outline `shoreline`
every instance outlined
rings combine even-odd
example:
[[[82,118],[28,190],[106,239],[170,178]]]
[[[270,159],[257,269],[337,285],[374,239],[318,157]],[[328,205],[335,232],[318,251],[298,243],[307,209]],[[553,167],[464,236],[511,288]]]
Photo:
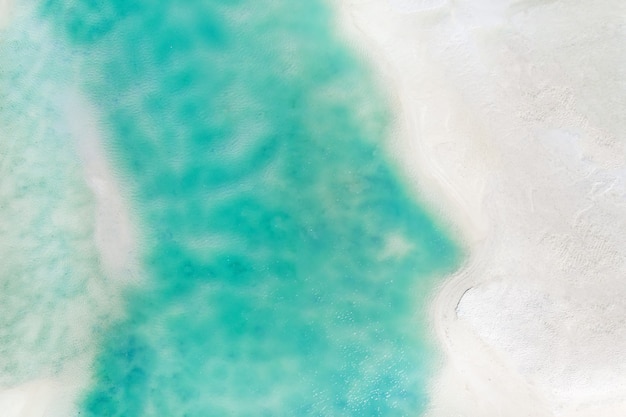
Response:
[[[390,151],[415,185],[415,192],[470,252],[465,264],[440,286],[430,306],[431,321],[443,361],[430,389],[432,401],[427,417],[555,416],[568,417],[620,417],[626,406],[626,332],[624,328],[626,285],[623,281],[626,263],[626,164],[620,134],[626,126],[621,117],[626,106],[609,88],[619,82],[626,62],[613,53],[620,51],[619,12],[594,11],[588,6],[541,5],[521,6],[517,3],[493,8],[485,1],[474,7],[463,0],[451,6],[444,0],[394,0],[389,3],[360,0],[334,0],[342,30],[374,65],[397,117]],[[77,156],[94,201],[94,241],[105,278],[93,284],[98,308],[115,306],[120,290],[142,278],[137,264],[136,223],[120,190],[101,143],[96,113],[76,95],[64,102],[68,120],[62,120],[80,152]],[[10,404],[9,415],[43,415],[43,407],[57,400],[53,414],[61,415],[73,406],[71,397],[85,382],[90,360],[90,351],[74,362],[59,378],[40,378],[0,392],[0,404]],[[573,34],[582,25],[592,35],[576,38]],[[557,21],[555,36],[543,28]],[[540,14],[544,20],[534,26],[530,23]],[[7,1],[0,0],[0,16]]]
[[[333,2],[340,31],[373,66],[398,117],[392,151],[416,185],[420,198],[452,225],[470,251],[466,264],[440,287],[431,305],[431,321],[445,360],[431,387],[430,417],[465,416],[619,416],[626,405],[626,362],[618,353],[626,348],[620,323],[626,308],[623,303],[626,287],[620,278],[626,267],[626,241],[618,232],[626,221],[626,165],[623,161],[624,146],[618,139],[623,123],[619,121],[620,110],[626,107],[610,90],[612,81],[617,83],[624,60],[619,58],[619,30],[612,27],[616,8],[556,4],[517,5],[510,1],[494,6],[487,1],[450,3],[397,0],[386,2],[337,0]],[[584,62],[586,71],[574,71]]]
[[[372,2],[353,0],[332,0],[331,4],[336,15],[335,28],[357,53],[373,70],[377,87],[383,90],[392,114],[391,128],[385,140],[385,146],[390,156],[401,170],[413,192],[428,207],[429,211],[449,233],[461,235],[456,241],[464,248],[470,248],[487,238],[488,220],[484,215],[479,203],[480,199],[473,197],[483,194],[484,183],[471,184],[470,191],[463,192],[451,177],[439,158],[432,158],[434,141],[423,140],[424,134],[419,132],[419,126],[424,115],[421,109],[415,109],[413,102],[416,97],[406,90],[408,78],[404,76],[399,76],[397,63],[387,55],[386,48],[394,39],[394,34],[385,32],[393,27],[394,23],[388,14],[380,13],[380,8]],[[414,90],[414,86],[409,86],[409,90]]]

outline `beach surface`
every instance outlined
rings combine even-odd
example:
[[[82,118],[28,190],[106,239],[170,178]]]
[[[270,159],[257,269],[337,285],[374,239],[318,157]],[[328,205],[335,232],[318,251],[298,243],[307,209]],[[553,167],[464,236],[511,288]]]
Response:
[[[212,164],[192,146],[176,158],[149,159],[141,175],[123,177],[104,139],[117,127],[105,113],[126,109],[142,134],[141,116],[166,124],[171,109],[134,104],[143,91],[117,94],[119,75],[99,91],[129,100],[92,102],[79,90],[63,44],[38,23],[8,31],[2,57],[24,57],[24,62],[9,61],[0,93],[9,104],[0,124],[1,168],[12,180],[0,183],[2,234],[1,250],[11,262],[2,269],[16,294],[0,293],[1,323],[0,416],[5,417],[66,417],[89,405],[88,415],[103,415],[96,394],[109,390],[108,382],[129,396],[115,399],[120,413],[152,396],[155,405],[166,397],[179,411],[190,404],[185,397],[204,385],[208,392],[223,392],[216,406],[206,394],[198,395],[197,416],[214,406],[251,414],[263,408],[270,415],[295,415],[300,408],[280,408],[287,401],[248,387],[274,388],[298,405],[331,379],[339,388],[318,391],[308,410],[335,410],[362,416],[388,406],[383,416],[420,414],[416,407],[428,403],[426,417],[622,417],[626,409],[626,236],[626,167],[624,150],[626,55],[623,48],[625,5],[617,1],[574,4],[559,1],[333,0],[339,31],[375,70],[394,115],[389,150],[414,185],[413,194],[406,193],[372,144],[359,138],[328,151],[325,119],[338,124],[330,132],[356,132],[360,126],[373,144],[383,130],[376,98],[369,98],[366,74],[337,48],[338,62],[348,62],[342,78],[326,86],[326,68],[304,72],[327,59],[327,47],[302,39],[303,48],[277,47],[292,73],[251,66],[250,75],[266,69],[270,87],[248,92],[251,100],[225,94],[237,127],[265,113],[244,113],[251,102],[275,104],[266,123],[286,129],[285,138],[306,127],[311,146],[277,153],[283,160],[270,160],[262,150],[263,130],[239,137],[239,151],[216,156]],[[257,220],[232,213],[258,213],[265,205],[225,205],[234,194],[216,181],[211,192],[224,207],[202,234],[192,216],[181,214],[182,245],[175,263],[158,265],[175,246],[153,248],[153,275],[164,277],[144,297],[122,298],[123,291],[151,282],[139,263],[142,221],[131,197],[135,178],[161,185],[197,157],[197,173],[221,162],[230,169],[252,154],[243,190],[252,194],[265,189],[274,177],[275,193],[256,197],[271,209],[277,201],[287,214],[270,212],[267,229],[256,229]],[[215,214],[205,188],[191,184],[194,205],[185,206],[156,186],[151,221],[155,239],[173,239],[163,219],[183,212]],[[295,246],[296,269],[307,272],[301,288],[279,286],[273,276],[250,291],[227,274],[246,265],[281,276],[289,272],[291,252],[283,263],[270,262],[268,253]],[[411,201],[416,194],[464,247],[468,257],[460,269],[437,287],[430,279],[458,258],[455,248]],[[412,283],[416,268],[424,268],[424,288],[438,287],[428,309],[430,328],[413,332],[410,310],[415,288]],[[378,192],[380,202],[372,222],[358,218],[366,205],[355,199],[335,207],[338,197],[359,195],[360,187]],[[175,67],[138,75],[131,85],[175,95],[155,80]],[[336,188],[321,197],[314,193],[303,204],[288,196],[301,195],[300,179]],[[208,65],[191,54],[178,56],[176,64],[199,65],[194,86],[204,87]],[[323,232],[353,222],[355,233],[338,230],[339,250],[318,241]],[[108,40],[99,56],[114,70],[127,60],[126,52],[110,53]],[[172,130],[191,137],[188,127],[203,133],[205,120],[197,117],[195,128],[188,120],[172,120]],[[348,117],[340,117],[317,91],[336,92]],[[271,249],[244,263],[251,250],[231,261],[240,243]],[[0,0],[0,28],[6,26],[18,8],[9,0]],[[198,281],[184,289],[168,281],[169,267]],[[311,212],[303,221],[311,235],[292,237],[291,218]],[[237,73],[242,64],[234,54],[232,61],[220,61],[220,73]],[[205,285],[200,276],[214,266],[226,279]],[[427,364],[434,355],[422,337],[432,337],[440,350],[438,367]],[[217,242],[231,251],[211,263],[197,254],[216,253]],[[309,178],[311,158],[318,149],[322,175]],[[307,45],[314,47],[296,69],[287,64]],[[163,348],[169,349],[155,365],[141,355]],[[185,311],[194,311],[198,332],[179,333],[189,327]],[[111,364],[118,365],[124,384],[107,378]],[[222,322],[203,312],[209,295]],[[284,76],[293,77],[294,99],[283,91]],[[426,393],[407,392],[425,381],[436,371]],[[345,278],[341,288],[332,287],[348,275],[371,280],[367,286]],[[133,319],[107,333],[104,329],[125,315]],[[187,368],[186,379],[170,379],[172,369]],[[194,110],[196,96],[190,95],[179,109]],[[278,231],[278,238],[256,241],[250,237]],[[342,363],[355,363],[353,370],[335,376]],[[152,156],[167,141],[147,143]],[[284,109],[293,114],[293,126],[285,128]],[[321,101],[299,102],[302,90]],[[251,314],[233,314],[233,300]],[[141,40],[150,48],[157,29]],[[317,223],[332,207],[336,210],[326,223]],[[353,258],[355,267],[346,275],[344,262]],[[358,157],[345,157],[358,146],[365,147]],[[381,279],[392,289],[380,297]],[[276,27],[276,20],[268,14],[265,28]],[[369,168],[373,184],[360,182]],[[240,324],[242,333],[231,335],[232,323]],[[387,306],[405,306],[395,317]],[[67,244],[54,246],[58,236],[67,236]],[[193,356],[179,346],[198,346]],[[232,239],[211,240],[226,234],[240,233]],[[330,278],[311,284],[307,276]],[[292,24],[297,28],[310,21],[307,17]],[[149,133],[169,139],[169,131]],[[401,217],[386,208],[402,207]],[[373,398],[370,392],[397,394]],[[250,50],[266,53],[252,41]],[[267,53],[269,64],[281,55]],[[367,118],[353,112],[354,102]],[[133,300],[141,306],[125,312]],[[136,381],[143,393],[134,398]],[[218,345],[208,360],[205,351]],[[315,306],[326,297],[325,310]],[[91,72],[106,71],[94,63]],[[287,357],[278,354],[293,345]],[[376,245],[365,252],[366,240]],[[389,224],[383,236],[379,225]]]
[[[626,63],[623,44],[625,7],[623,2],[499,1],[392,0],[388,1],[336,1],[340,26],[347,36],[376,66],[397,111],[394,151],[422,194],[463,238],[470,255],[465,265],[441,287],[431,307],[432,329],[444,351],[441,368],[431,388],[429,417],[622,416],[626,410],[626,302],[626,236],[626,172],[624,144],[626,97],[624,90]]]

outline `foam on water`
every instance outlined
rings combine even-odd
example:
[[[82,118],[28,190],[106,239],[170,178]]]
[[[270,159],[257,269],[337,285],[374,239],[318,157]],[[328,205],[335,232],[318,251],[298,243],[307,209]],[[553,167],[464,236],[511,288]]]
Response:
[[[432,352],[425,337],[424,304],[434,276],[450,270],[458,260],[458,250],[417,203],[385,155],[383,143],[389,116],[366,68],[334,34],[328,9],[317,1],[297,2],[279,0],[249,1],[87,1],[51,0],[37,2],[39,19],[55,28],[55,36],[70,46],[73,83],[93,102],[103,126],[105,145],[139,218],[141,258],[147,277],[140,286],[129,289],[123,297],[123,318],[86,337],[100,342],[91,385],[80,404],[83,416],[417,416],[424,406]],[[11,144],[38,156],[4,187],[45,183],[44,195],[55,202],[54,191],[66,189],[65,181],[86,189],[77,170],[65,173],[56,183],[42,174],[73,169],[72,149],[51,135],[33,134]],[[54,306],[80,294],[82,280],[90,274],[85,263],[59,269],[67,278],[54,284],[59,294],[45,291]],[[43,271],[37,278],[14,266],[4,294],[17,294],[17,303],[41,295],[42,289],[28,289],[25,279],[51,282],[39,260],[30,263]],[[35,85],[16,85],[2,91],[17,91],[31,103],[48,103],[56,95]],[[11,116],[27,128],[42,130],[55,116],[21,113]],[[42,235],[39,245],[82,242],[64,231]],[[40,233],[43,214],[18,227],[29,242]],[[58,204],[89,215],[94,203],[62,199]],[[47,252],[52,262],[95,251]],[[54,63],[58,57],[38,57],[12,51],[23,60]],[[68,74],[46,71],[45,79],[63,80]],[[92,243],[93,231],[78,230],[81,237]],[[27,307],[9,304],[8,310],[18,314]],[[15,258],[29,256],[26,242]],[[18,235],[8,235],[4,242],[20,242]],[[60,360],[52,348],[47,361]],[[43,75],[31,74],[25,77],[31,83]],[[69,311],[58,323],[71,322]],[[13,321],[3,327],[14,330]]]

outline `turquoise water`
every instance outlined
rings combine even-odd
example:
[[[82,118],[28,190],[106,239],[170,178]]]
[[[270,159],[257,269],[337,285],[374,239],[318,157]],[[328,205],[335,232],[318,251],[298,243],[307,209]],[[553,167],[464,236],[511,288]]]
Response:
[[[284,0],[90,1],[37,1],[37,16],[67,48],[73,83],[95,106],[103,125],[107,152],[139,218],[141,262],[147,274],[143,282],[124,293],[122,319],[92,326],[97,348],[92,383],[80,402],[81,416],[416,416],[424,409],[433,353],[425,337],[424,305],[433,282],[458,263],[458,249],[421,206],[383,149],[390,115],[368,69],[334,31],[329,6],[318,1],[297,2]],[[48,73],[49,80],[66,75]]]

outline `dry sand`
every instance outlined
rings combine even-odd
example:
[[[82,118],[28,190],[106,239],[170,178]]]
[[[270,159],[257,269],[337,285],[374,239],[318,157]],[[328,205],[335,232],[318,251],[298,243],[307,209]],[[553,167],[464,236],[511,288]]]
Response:
[[[577,2],[530,0],[336,0],[342,28],[379,70],[399,114],[393,150],[415,180],[422,196],[463,235],[470,255],[464,267],[441,287],[432,305],[433,329],[446,356],[432,389],[429,417],[554,416],[579,417],[585,416],[620,417],[626,415],[626,170],[625,160],[626,104],[626,3],[619,1]]]

